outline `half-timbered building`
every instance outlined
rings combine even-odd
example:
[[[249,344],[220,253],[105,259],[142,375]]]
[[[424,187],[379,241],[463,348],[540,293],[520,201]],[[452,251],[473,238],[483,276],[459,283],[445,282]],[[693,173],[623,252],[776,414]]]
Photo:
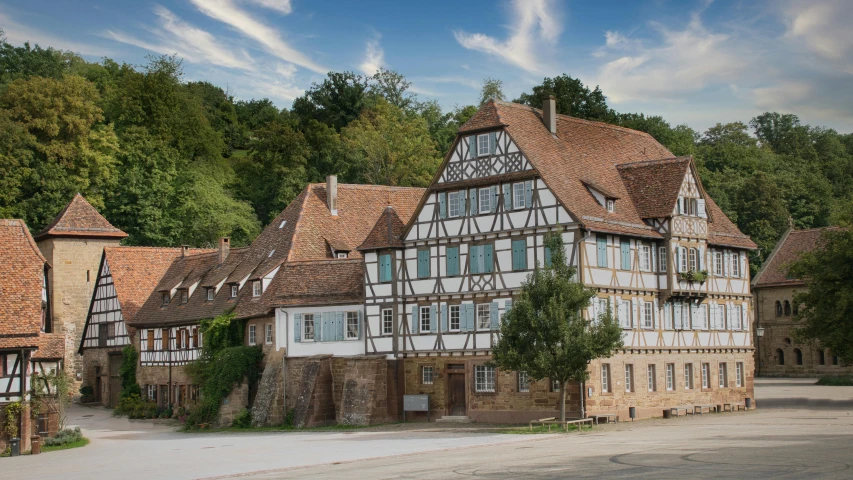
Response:
[[[18,421],[22,452],[29,449],[31,435],[37,434],[48,436],[55,434],[58,427],[58,412],[45,409],[34,422],[30,413],[34,373],[43,373],[61,368],[64,355],[64,340],[62,335],[53,333],[53,322],[47,276],[51,267],[39,250],[26,225],[22,220],[1,219],[0,224],[0,243],[3,247],[0,251],[0,297],[3,301],[0,307],[0,418],[5,418],[5,406],[13,402],[23,402],[23,408]],[[8,442],[4,432],[0,432],[0,449],[4,449]]]
[[[491,350],[499,335],[501,315],[507,311],[525,279],[538,266],[551,261],[544,243],[545,234],[561,234],[570,264],[577,268],[578,280],[599,291],[585,315],[593,319],[610,304],[624,329],[625,350],[590,365],[592,380],[581,388],[576,384],[569,393],[570,410],[596,412],[626,413],[631,405],[642,415],[660,415],[662,406],[693,402],[739,401],[752,396],[752,355],[750,295],[746,252],[756,245],[738,230],[706,193],[690,157],[677,158],[647,133],[556,114],[553,98],[546,100],[542,110],[503,101],[489,101],[462,128],[410,221],[399,221],[390,210],[375,227],[377,241],[363,246],[365,270],[366,353],[405,359],[405,393],[430,394],[434,415],[465,415],[483,421],[520,421],[556,413],[559,393],[550,381],[531,382],[523,372],[504,372],[489,365]]]
[[[122,361],[122,348],[132,344],[128,325],[174,261],[183,254],[181,248],[127,247],[106,247],[103,251],[87,318],[78,351],[83,357],[83,377],[85,385],[93,388],[93,400],[111,408],[117,405],[121,392],[121,378],[119,372]]]

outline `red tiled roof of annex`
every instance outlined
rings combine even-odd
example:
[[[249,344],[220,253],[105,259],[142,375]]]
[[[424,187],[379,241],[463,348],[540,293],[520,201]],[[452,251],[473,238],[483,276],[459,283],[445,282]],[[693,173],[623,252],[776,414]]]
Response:
[[[102,237],[123,238],[128,236],[125,232],[115,227],[94,208],[81,194],[77,193],[74,197],[56,217],[51,223],[34,237],[38,240],[49,237],[64,236],[81,236],[98,238]]]
[[[801,279],[789,277],[787,268],[800,257],[802,253],[815,250],[820,244],[823,233],[827,230],[840,228],[838,227],[827,227],[801,230],[789,230],[783,237],[756,277],[754,284],[755,288],[769,286],[787,286],[800,285],[804,283]]]

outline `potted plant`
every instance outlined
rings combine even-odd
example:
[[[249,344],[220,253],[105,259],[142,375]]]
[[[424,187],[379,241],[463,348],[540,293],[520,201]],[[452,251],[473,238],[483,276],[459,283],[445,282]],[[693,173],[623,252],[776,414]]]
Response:
[[[91,386],[85,385],[80,387],[79,392],[81,395],[81,403],[88,403],[94,401],[94,388]]]

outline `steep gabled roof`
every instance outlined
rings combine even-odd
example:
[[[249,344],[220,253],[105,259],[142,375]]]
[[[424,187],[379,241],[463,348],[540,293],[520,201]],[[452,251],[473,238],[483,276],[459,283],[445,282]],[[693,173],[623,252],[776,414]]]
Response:
[[[360,250],[372,250],[384,248],[400,248],[404,246],[402,236],[405,229],[405,225],[392,206],[388,206],[378,220],[364,242],[357,248]]]
[[[124,238],[128,236],[125,232],[115,227],[90,204],[85,199],[81,194],[77,193],[74,197],[56,217],[51,223],[34,237],[38,240],[50,237],[70,236],[96,238]]]
[[[828,230],[834,230],[840,227],[821,228],[798,230],[788,230],[779,241],[753,280],[754,287],[781,286],[793,286],[805,284],[802,279],[789,277],[788,268],[792,262],[796,261],[802,254],[819,248],[823,233]]]
[[[618,165],[618,170],[639,215],[643,218],[663,218],[671,215],[676,203],[680,189],[690,162],[689,157],[675,158],[640,162]]]
[[[183,254],[180,248],[134,247],[123,246],[119,247],[105,247],[104,256],[110,272],[123,317],[127,321],[131,321],[151,293],[156,287],[174,261]],[[195,250],[193,253],[202,253]]]

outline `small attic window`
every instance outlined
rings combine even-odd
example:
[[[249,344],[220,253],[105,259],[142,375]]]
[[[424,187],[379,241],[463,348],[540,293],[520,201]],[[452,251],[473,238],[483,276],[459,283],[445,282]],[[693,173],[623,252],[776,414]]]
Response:
[[[275,249],[274,249],[270,251],[268,255],[268,258],[272,257],[275,251]]]
[[[341,259],[347,259],[348,257],[348,253],[346,252],[337,252],[336,254],[336,258]]]
[[[211,287],[207,288],[207,300],[210,301],[214,300],[215,292],[215,288]]]
[[[230,293],[231,293],[230,297],[232,298],[236,298],[238,294],[239,286],[240,285],[235,284],[233,285],[231,285]]]
[[[282,229],[286,224],[286,220],[283,220],[280,224],[279,229]]]
[[[161,305],[168,305],[170,302],[170,296],[169,292],[163,292],[161,298]]]
[[[184,289],[182,291],[181,289],[180,296],[181,304],[187,304],[188,302],[188,290]]]
[[[262,292],[262,288],[261,281],[254,281],[252,282],[253,292],[253,297],[257,297],[261,296]]]
[[[613,199],[608,198],[607,200],[606,198],[606,208],[608,212],[614,212],[615,208],[615,200]]]

